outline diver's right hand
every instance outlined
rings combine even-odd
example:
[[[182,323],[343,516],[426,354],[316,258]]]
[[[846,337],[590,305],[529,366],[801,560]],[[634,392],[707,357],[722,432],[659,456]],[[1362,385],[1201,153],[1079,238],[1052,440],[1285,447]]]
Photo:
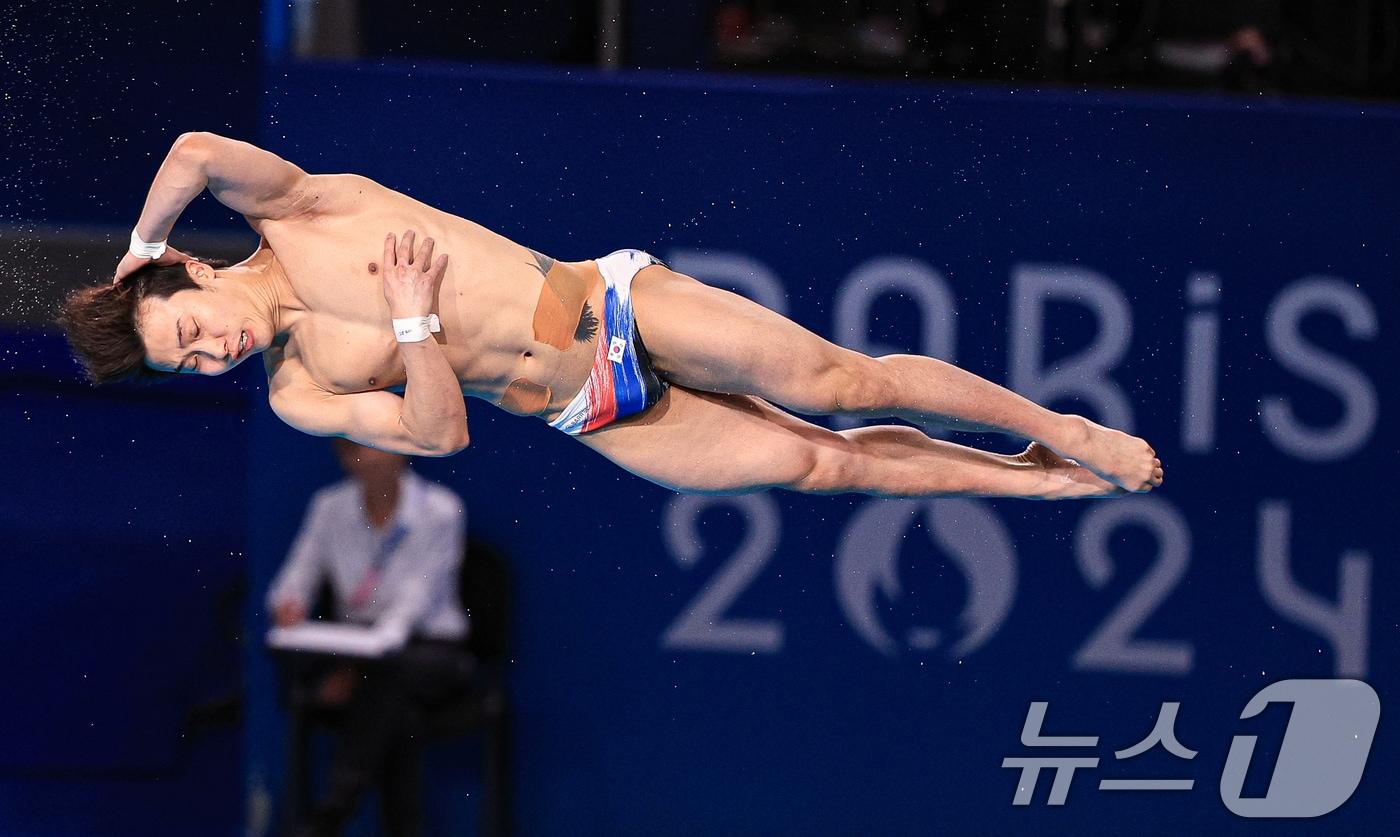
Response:
[[[446,253],[433,258],[434,240],[426,237],[415,254],[416,232],[408,229],[401,239],[390,233],[384,242],[383,259],[383,290],[392,318],[407,318],[429,316],[437,306],[437,295],[448,261]]]
[[[128,251],[119,262],[112,281],[114,285],[119,283],[129,275],[153,263],[157,265],[164,265],[179,264],[188,261],[191,257],[174,248],[167,245],[165,253],[159,258],[154,260],[135,255]]]

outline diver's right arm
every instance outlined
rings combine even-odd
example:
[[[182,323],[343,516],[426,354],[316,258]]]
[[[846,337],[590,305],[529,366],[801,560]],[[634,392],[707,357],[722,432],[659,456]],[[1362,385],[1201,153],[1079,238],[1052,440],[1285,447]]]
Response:
[[[334,394],[318,387],[304,371],[284,360],[281,368],[270,379],[269,401],[275,413],[287,423],[312,435],[344,437],[382,450],[415,456],[448,456],[463,450],[469,443],[466,409],[459,382],[441,348],[424,328],[422,339],[399,343],[399,355],[404,364],[407,379],[403,397],[386,391]],[[427,238],[415,254],[415,233],[410,230],[400,239],[391,234],[385,238],[382,265],[385,298],[392,318],[426,318],[433,310],[448,261],[446,254],[433,258],[433,241]]]
[[[135,229],[137,235],[145,242],[165,241],[185,207],[206,188],[224,205],[250,218],[281,220],[308,210],[317,203],[313,178],[297,166],[251,144],[204,132],[190,132],[181,135],[172,146],[154,179]],[[150,261],[128,252],[119,265],[115,277],[117,281]]]
[[[462,395],[456,380],[434,382],[445,391],[449,387],[455,392],[460,418],[443,423],[435,427],[412,426],[404,421],[409,408],[403,397],[387,391],[375,391],[345,394],[330,393],[319,387],[302,372],[284,371],[270,379],[269,402],[274,412],[287,424],[311,435],[341,437],[382,450],[403,455],[441,457],[453,455],[468,447],[469,439]]]

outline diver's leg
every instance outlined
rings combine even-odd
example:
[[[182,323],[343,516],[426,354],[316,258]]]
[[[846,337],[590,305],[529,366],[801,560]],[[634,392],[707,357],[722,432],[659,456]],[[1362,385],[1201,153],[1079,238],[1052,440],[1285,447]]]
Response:
[[[1120,486],[1139,492],[1160,484],[1160,465],[1147,442],[1076,416],[1062,415],[1040,406],[1007,389],[940,360],[914,355],[896,355],[874,358],[835,345],[782,316],[736,294],[707,285],[657,264],[641,270],[631,284],[637,323],[656,369],[667,379],[693,389],[722,393],[753,394],[801,413],[899,417],[922,426],[952,426],[960,429],[1002,432],[1041,442],[1064,456],[1075,458]]]
[[[837,432],[808,423],[752,396],[715,394],[672,386],[654,408],[639,416],[577,438],[631,472],[669,488],[696,493],[737,494],[777,487],[808,493],[828,494],[852,492],[888,497],[995,496],[1051,499],[1116,495],[1123,491],[1038,444],[1017,457],[994,454],[931,438],[914,428],[893,426],[867,427]]]

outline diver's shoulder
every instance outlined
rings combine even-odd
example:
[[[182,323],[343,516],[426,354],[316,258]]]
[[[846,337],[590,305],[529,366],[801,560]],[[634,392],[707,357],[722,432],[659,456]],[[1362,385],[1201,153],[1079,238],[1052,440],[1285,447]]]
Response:
[[[337,190],[360,191],[373,189],[382,190],[388,188],[366,176],[354,173],[328,173],[308,175],[308,182],[323,188]]]
[[[366,176],[351,173],[309,174],[298,200],[302,210],[285,220],[300,221],[350,214],[364,209],[367,204],[382,199],[393,191]]]
[[[268,398],[270,406],[281,416],[282,411],[281,407],[298,398],[313,384],[312,378],[300,360],[293,354],[286,352],[284,346],[273,346],[263,353],[264,368],[268,383]]]

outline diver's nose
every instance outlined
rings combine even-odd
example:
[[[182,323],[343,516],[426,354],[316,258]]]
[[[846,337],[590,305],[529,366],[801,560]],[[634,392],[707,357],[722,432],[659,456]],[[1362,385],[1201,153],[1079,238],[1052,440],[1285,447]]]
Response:
[[[227,337],[220,337],[210,334],[207,340],[200,341],[203,345],[199,348],[213,359],[225,362],[231,361],[231,352],[227,343]]]

